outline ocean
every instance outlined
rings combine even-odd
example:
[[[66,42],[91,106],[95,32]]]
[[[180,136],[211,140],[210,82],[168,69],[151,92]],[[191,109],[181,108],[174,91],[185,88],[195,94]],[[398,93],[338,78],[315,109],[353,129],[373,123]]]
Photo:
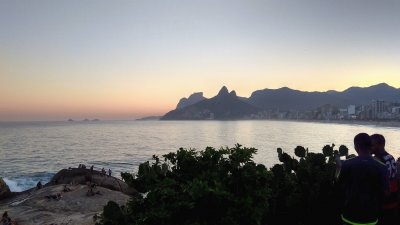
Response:
[[[248,147],[254,147],[259,150],[254,159],[258,163],[262,163],[269,167],[278,162],[276,149],[280,148],[293,155],[295,146],[301,145],[307,148],[312,152],[321,152],[323,145],[335,143],[337,147],[342,144],[348,146],[351,153],[354,153],[352,140],[357,133],[362,132],[383,134],[387,140],[387,150],[396,157],[400,157],[400,127],[385,127],[370,125],[363,125],[286,121],[252,121],[117,121],[75,122],[0,122],[0,174],[13,191],[21,191],[34,187],[39,180],[45,183],[57,172],[63,168],[76,167],[80,164],[93,165],[98,171],[102,168],[111,169],[117,178],[121,172],[135,172],[139,164],[148,160],[154,155],[162,155],[171,151],[175,151],[181,147],[188,148],[203,149],[208,146],[217,147],[234,146],[237,142]]]

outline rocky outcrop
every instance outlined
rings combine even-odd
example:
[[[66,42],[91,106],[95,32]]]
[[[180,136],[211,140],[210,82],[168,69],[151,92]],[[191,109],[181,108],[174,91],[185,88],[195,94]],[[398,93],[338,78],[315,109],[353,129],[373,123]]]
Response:
[[[111,176],[101,174],[99,171],[94,171],[92,172],[88,169],[73,168],[71,169],[64,169],[58,172],[51,180],[46,186],[56,185],[61,184],[86,184],[89,182],[95,183],[98,186],[106,188],[112,190],[121,192],[128,195],[134,195],[138,192],[133,188],[128,186],[126,183],[119,179]]]
[[[12,220],[18,224],[31,225],[44,224],[42,225],[55,224],[94,225],[93,217],[101,213],[104,206],[110,201],[114,201],[121,205],[126,203],[131,197],[135,197],[138,193],[134,188],[130,187],[120,179],[110,176],[101,174],[99,171],[92,171],[89,169],[71,168],[60,170],[42,189],[33,188],[24,192],[16,193],[11,192],[5,182],[0,177],[0,213],[7,211]],[[95,189],[89,184],[96,184]],[[69,190],[64,189],[65,184]],[[59,195],[60,197],[54,198]]]
[[[8,186],[2,178],[0,176],[0,200],[2,200],[9,197],[10,195],[11,197],[11,192]]]
[[[5,201],[0,201],[0,213],[7,211],[10,218],[18,224],[27,225],[47,225],[51,224],[64,225],[94,225],[93,217],[100,214],[104,206],[111,200],[120,204],[126,204],[130,196],[118,191],[115,191],[100,187],[96,187],[95,192],[99,193],[92,196],[86,196],[89,189],[88,185],[68,185],[70,192],[63,192],[64,185],[57,185],[47,186],[39,190],[33,189],[20,195],[9,198]],[[60,192],[61,196],[58,200],[46,197],[47,196],[53,196],[59,194]]]
[[[203,92],[196,92],[189,96],[189,98],[182,98],[179,102],[176,108],[177,109],[181,109],[186,107],[197,103],[205,99],[207,99],[203,96]]]

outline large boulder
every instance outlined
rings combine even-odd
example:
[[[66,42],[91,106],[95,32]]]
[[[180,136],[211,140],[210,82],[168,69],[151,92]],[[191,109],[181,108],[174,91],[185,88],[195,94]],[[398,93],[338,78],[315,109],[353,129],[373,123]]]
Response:
[[[64,169],[58,172],[51,180],[46,186],[56,185],[61,184],[86,184],[89,182],[95,183],[98,186],[106,188],[112,190],[121,192],[128,195],[134,195],[138,193],[134,188],[128,186],[126,183],[119,179],[111,176],[101,174],[99,171],[90,171],[89,169],[74,168],[70,169]]]
[[[8,186],[2,178],[0,176],[0,200],[4,199],[10,196],[11,196],[11,192]]]

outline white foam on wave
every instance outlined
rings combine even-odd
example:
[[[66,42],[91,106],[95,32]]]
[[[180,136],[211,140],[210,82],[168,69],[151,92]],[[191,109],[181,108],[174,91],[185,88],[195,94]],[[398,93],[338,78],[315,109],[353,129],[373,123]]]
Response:
[[[24,177],[22,177],[18,178],[2,178],[9,187],[12,192],[19,192],[27,190],[36,186],[37,183],[41,180],[44,185],[48,179],[49,178],[44,178],[34,177],[36,178],[28,177],[30,178]]]
[[[17,181],[11,180],[7,178],[3,178],[4,181],[8,186],[12,192],[19,192],[23,191],[23,188],[20,186],[19,186]]]

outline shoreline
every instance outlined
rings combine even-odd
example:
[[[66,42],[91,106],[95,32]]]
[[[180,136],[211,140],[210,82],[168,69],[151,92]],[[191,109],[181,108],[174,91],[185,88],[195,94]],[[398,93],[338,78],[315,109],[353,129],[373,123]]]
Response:
[[[177,122],[177,121],[181,122],[185,121],[186,122],[208,122],[213,121],[217,122],[244,121],[269,121],[290,122],[297,122],[312,123],[333,124],[337,124],[360,125],[370,126],[389,127],[400,127],[400,121],[392,120],[394,121],[385,121],[373,120],[369,121],[359,120],[318,120],[296,119],[247,119],[225,120],[159,120],[161,119],[155,120],[148,120],[133,119],[129,120],[102,120],[97,123],[107,123],[120,122],[118,123],[125,122],[141,122],[139,123],[148,122],[166,122],[173,121]],[[66,121],[0,121],[0,125],[7,125],[16,124],[20,125],[27,124],[36,124],[45,123],[49,124],[53,123],[64,124],[75,124],[79,125],[84,124],[89,124],[88,122],[79,121],[75,121],[75,123]],[[90,123],[95,125],[96,123]]]
[[[386,127],[400,127],[400,121],[374,121],[352,120],[305,120],[297,119],[299,120],[293,119],[240,119],[236,120],[153,120],[151,121],[165,122],[163,121],[170,122],[168,121],[179,122],[230,122],[251,121],[263,121],[284,122],[293,122],[310,123],[331,124],[355,125],[369,126]],[[139,121],[142,122],[149,122],[147,121]]]
[[[399,128],[400,126],[400,121],[372,121],[352,120],[281,120],[277,119],[275,120],[265,120],[267,121],[271,121],[290,122],[297,122],[312,123],[329,124],[333,124],[352,125],[369,126],[386,127],[390,127]]]

